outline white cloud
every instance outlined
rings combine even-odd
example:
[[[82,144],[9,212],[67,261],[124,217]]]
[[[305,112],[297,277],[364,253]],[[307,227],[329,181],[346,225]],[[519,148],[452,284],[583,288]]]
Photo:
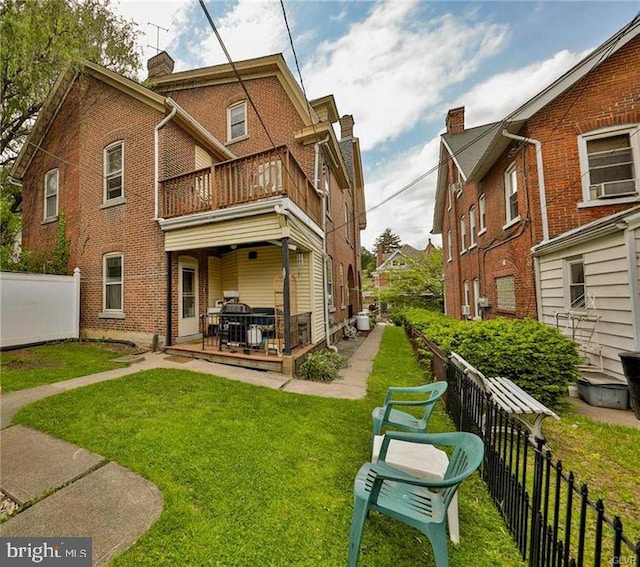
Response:
[[[407,2],[392,2],[375,4],[365,20],[352,24],[347,34],[335,41],[321,43],[303,71],[309,95],[315,97],[331,93],[336,96],[338,106],[341,111],[354,114],[357,131],[364,151],[386,141],[392,141],[414,126],[417,119],[440,100],[445,89],[469,76],[488,57],[496,53],[505,42],[507,34],[506,26],[474,21],[448,15],[421,21],[415,15],[420,6],[417,0]]]
[[[257,57],[283,51],[289,46],[287,31],[285,26],[281,7],[278,1],[274,0],[269,1],[239,0],[230,12],[219,18],[213,13],[214,22],[231,56],[234,61]],[[228,62],[212,30],[208,29],[198,43],[193,46],[191,54],[195,59],[199,59],[204,65],[210,65]],[[289,22],[293,26],[290,14],[288,14]]]
[[[503,118],[535,95],[558,78],[589,53],[591,49],[577,54],[563,49],[547,60],[535,62],[525,67],[494,75],[476,85],[453,102],[440,106],[436,113],[432,113],[432,118],[444,121],[447,110],[459,106],[465,106],[466,127],[472,127],[499,120]]]
[[[589,52],[573,53],[563,50],[549,58],[518,69],[492,76],[474,87],[452,102],[441,105],[428,117],[443,124],[447,109],[465,105],[466,127],[472,127],[501,119],[539,92],[568,70]],[[437,175],[435,171],[415,187],[368,214],[368,227],[362,237],[363,245],[370,248],[376,238],[386,227],[390,227],[401,237],[402,241],[418,248],[425,246],[432,226]],[[367,205],[371,207],[421,174],[438,165],[440,136],[438,135],[425,143],[422,147],[416,148],[397,158],[378,164],[367,173],[366,181]],[[435,244],[441,245],[441,237],[432,237]]]

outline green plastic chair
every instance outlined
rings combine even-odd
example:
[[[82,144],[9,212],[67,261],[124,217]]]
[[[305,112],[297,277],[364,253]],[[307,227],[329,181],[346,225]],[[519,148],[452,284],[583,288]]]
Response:
[[[426,432],[431,414],[436,402],[446,391],[448,384],[444,380],[415,387],[389,387],[382,406],[374,408],[372,413],[373,423],[373,436],[379,435],[385,425],[414,432]],[[415,407],[424,406],[424,413],[420,418],[400,410],[394,409],[394,406]],[[425,399],[411,400],[393,400],[394,394],[426,394]]]
[[[382,444],[378,464],[365,463],[357,474],[354,485],[354,508],[351,522],[348,566],[353,567],[357,566],[364,524],[370,510],[374,510],[397,519],[415,528],[428,537],[433,550],[436,567],[449,567],[445,521],[448,507],[460,483],[479,467],[483,459],[484,449],[482,440],[474,434],[461,432],[434,434],[395,432],[387,432]],[[453,447],[448,467],[442,480],[419,478],[384,463],[389,443],[393,439],[410,442]]]

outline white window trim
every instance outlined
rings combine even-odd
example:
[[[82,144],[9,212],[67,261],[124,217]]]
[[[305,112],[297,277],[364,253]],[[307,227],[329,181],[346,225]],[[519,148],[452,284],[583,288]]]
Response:
[[[452,235],[451,230],[448,230],[447,235],[447,242],[448,258],[448,262],[452,262],[453,260],[453,250]]]
[[[504,177],[504,185],[505,207],[505,217],[506,221],[503,227],[505,229],[520,221],[519,208],[518,211],[518,215],[511,217],[511,208],[510,204],[511,190],[511,174],[516,173],[516,196],[519,190],[517,186],[517,178],[516,163],[514,162],[505,170]]]
[[[470,241],[469,249],[475,248],[477,245],[477,228],[476,213],[475,206],[471,206],[469,210],[469,243]]]
[[[586,133],[578,136],[578,147],[583,201],[578,204],[578,208],[584,208],[629,203],[640,201],[640,124],[629,124],[619,126],[603,128]],[[622,134],[628,134],[630,139],[634,167],[635,169],[636,189],[637,195],[615,198],[598,199],[592,200],[590,197],[590,183],[587,146],[587,142],[594,139],[599,139]]]
[[[119,140],[103,148],[103,173],[104,177],[103,186],[103,204],[108,206],[123,203],[125,198],[125,161],[124,140]],[[110,199],[107,198],[107,179],[108,175],[107,167],[108,165],[107,152],[117,146],[121,146],[121,159],[122,163],[120,172],[121,180],[121,195],[118,197]]]
[[[486,223],[486,196],[483,194],[481,194],[478,201],[479,221],[479,225],[480,229],[477,236],[484,234],[487,230]],[[483,220],[482,209],[484,209],[484,223],[481,221]]]
[[[247,108],[247,100],[243,100],[235,103],[227,107],[227,143],[239,141],[248,138]],[[241,136],[232,137],[232,133],[231,114],[233,109],[240,107],[241,105],[244,109],[244,132]]]
[[[334,284],[333,277],[333,262],[331,257],[328,257],[326,261],[327,281],[327,288],[325,291],[327,298],[327,304],[330,309],[335,309],[333,293],[334,292],[333,285]]]
[[[587,294],[586,277],[584,256],[573,256],[565,258],[563,264],[563,279],[564,301],[566,309],[575,312],[581,313],[587,311],[587,305],[588,299]],[[571,302],[571,264],[582,263],[583,267],[584,281],[583,285],[584,289],[584,301],[585,305],[580,307],[572,307]]]
[[[43,220],[47,222],[54,221],[58,219],[59,206],[59,200],[60,174],[58,168],[55,168],[45,173],[44,178],[43,201],[44,208],[43,209]],[[56,182],[55,203],[56,205],[55,210],[55,214],[51,216],[47,216],[47,187],[48,183],[47,183],[49,176],[55,174],[56,176]]]
[[[460,243],[461,247],[460,256],[467,252],[466,236],[467,232],[466,231],[466,218],[464,214],[460,219]]]
[[[482,318],[481,317],[480,309],[478,305],[478,301],[480,297],[480,283],[478,278],[474,278],[472,284],[473,282],[473,291],[474,315],[474,319],[478,320]]]
[[[99,315],[100,318],[124,318],[124,254],[120,252],[111,252],[103,255],[102,293],[103,297],[103,310]],[[120,257],[121,261],[121,277],[120,284],[121,288],[120,299],[121,309],[107,309],[106,305],[107,301],[107,259],[115,257]]]
[[[343,311],[346,307],[346,304],[344,278],[344,268],[342,263],[340,263],[339,266],[340,288],[340,294],[341,308]]]

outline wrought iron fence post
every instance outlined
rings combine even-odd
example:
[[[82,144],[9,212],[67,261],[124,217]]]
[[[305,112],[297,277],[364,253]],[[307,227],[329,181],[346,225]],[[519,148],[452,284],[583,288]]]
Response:
[[[545,442],[545,438],[535,438],[536,446],[534,453],[534,474],[531,501],[532,502],[531,513],[531,522],[530,545],[529,563],[530,567],[538,566],[538,562],[540,550],[540,540],[542,529],[542,519],[540,511],[542,491],[543,468],[544,464],[543,449]]]

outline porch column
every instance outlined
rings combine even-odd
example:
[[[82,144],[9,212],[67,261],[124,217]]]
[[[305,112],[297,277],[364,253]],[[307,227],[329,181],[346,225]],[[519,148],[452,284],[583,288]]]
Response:
[[[166,339],[166,346],[171,346],[172,342],[171,335],[172,337],[172,252],[166,252],[167,275],[166,286],[167,290],[166,299],[166,312],[167,322],[166,326],[167,330]]]
[[[290,296],[290,277],[289,254],[289,249],[288,245],[289,241],[289,237],[284,237],[281,239],[282,245],[283,286],[283,294],[284,338],[284,347],[283,354],[287,355],[291,355],[291,319]]]

